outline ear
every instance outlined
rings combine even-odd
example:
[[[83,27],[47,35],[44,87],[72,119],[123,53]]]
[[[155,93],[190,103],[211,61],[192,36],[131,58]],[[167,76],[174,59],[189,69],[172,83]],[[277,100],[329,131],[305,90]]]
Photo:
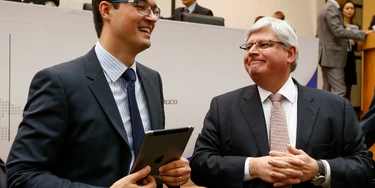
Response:
[[[295,60],[297,55],[296,48],[295,46],[290,46],[289,48],[288,46],[287,53],[287,59],[288,63],[292,64],[294,60]]]
[[[113,8],[112,4],[106,1],[102,1],[99,5],[99,11],[102,17],[103,21],[104,24],[104,20],[109,20],[111,16],[110,13],[111,9]]]

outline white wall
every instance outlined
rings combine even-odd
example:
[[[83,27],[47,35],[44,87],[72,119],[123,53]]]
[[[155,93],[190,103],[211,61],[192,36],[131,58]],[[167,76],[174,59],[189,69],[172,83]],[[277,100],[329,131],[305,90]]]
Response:
[[[311,37],[315,36],[316,30],[316,26],[317,10],[324,4],[325,0],[243,0],[229,1],[207,0],[197,0],[198,4],[212,10],[215,16],[224,17],[226,26],[230,27],[248,29],[253,23],[256,17],[261,15],[266,16],[271,16],[276,11],[281,10],[286,16],[286,18],[294,28],[299,36],[304,36]],[[180,0],[176,0],[176,7],[184,6],[183,5]]]

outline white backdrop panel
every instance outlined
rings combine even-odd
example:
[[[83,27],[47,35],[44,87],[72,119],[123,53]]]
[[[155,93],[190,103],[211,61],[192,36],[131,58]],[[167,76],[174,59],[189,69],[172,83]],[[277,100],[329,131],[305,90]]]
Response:
[[[4,150],[0,150],[0,158],[4,158],[3,156],[7,153],[7,149],[9,140],[9,105],[9,33],[5,32],[2,28],[4,27],[0,27],[0,62],[0,148],[5,148],[5,152]]]
[[[238,47],[245,42],[245,30],[195,24],[160,20],[152,36],[152,47],[139,55],[136,60],[160,72],[163,80],[164,87],[166,118],[166,127],[171,128],[191,125],[196,128],[184,154],[185,158],[191,156],[197,135],[201,130],[204,117],[208,109],[211,98],[228,91],[248,85],[253,83],[243,67],[243,52]],[[11,102],[16,108],[23,108],[26,102],[29,85],[34,74],[40,69],[73,59],[86,53],[95,45],[96,39],[91,12],[5,2],[0,1],[0,15],[1,37],[7,33],[11,33],[12,39]],[[292,75],[304,86],[311,78],[317,66],[317,40],[309,38],[300,38],[300,58],[297,69]],[[1,141],[0,157],[6,159],[9,149],[17,130],[18,125],[22,116],[16,114],[11,117],[11,130],[10,141]],[[0,55],[8,51],[8,46],[0,44]],[[4,58],[0,58],[0,67],[6,66],[8,62]],[[1,88],[8,87],[1,80]]]

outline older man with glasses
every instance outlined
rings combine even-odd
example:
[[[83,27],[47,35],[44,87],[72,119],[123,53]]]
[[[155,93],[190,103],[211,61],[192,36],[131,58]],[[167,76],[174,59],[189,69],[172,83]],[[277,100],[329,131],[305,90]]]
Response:
[[[98,40],[95,46],[85,55],[72,61],[44,69],[37,73],[31,83],[29,95],[23,118],[9,155],[7,163],[8,187],[13,188],[90,188],[109,187],[113,188],[162,187],[162,182],[170,187],[184,185],[190,178],[190,169],[188,160],[183,158],[169,163],[158,169],[159,173],[156,180],[149,174],[151,170],[149,166],[134,173],[129,174],[145,131],[164,128],[165,124],[162,83],[159,73],[135,61],[136,55],[150,47],[151,43],[150,38],[156,23],[160,16],[160,10],[157,6],[155,0],[93,0],[93,17]]]
[[[289,188],[340,187],[350,188],[365,187],[371,183],[373,167],[371,155],[364,143],[364,138],[352,107],[348,100],[323,90],[304,87],[291,77],[291,73],[296,69],[299,50],[297,37],[293,29],[285,21],[269,17],[265,17],[256,22],[250,29],[247,35],[246,44],[240,46],[244,51],[244,67],[255,84],[232,91],[213,98],[208,112],[205,118],[203,128],[197,139],[192,159],[190,164],[192,171],[191,178],[198,186],[232,188]]]

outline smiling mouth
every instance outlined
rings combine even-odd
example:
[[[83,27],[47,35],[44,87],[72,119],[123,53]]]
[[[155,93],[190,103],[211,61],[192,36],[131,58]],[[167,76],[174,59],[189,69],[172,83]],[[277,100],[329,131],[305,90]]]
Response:
[[[249,64],[255,64],[260,63],[264,63],[264,61],[260,60],[252,60],[254,61],[250,61]]]
[[[149,28],[144,27],[140,27],[139,30],[142,32],[146,33],[151,34],[151,29]]]

